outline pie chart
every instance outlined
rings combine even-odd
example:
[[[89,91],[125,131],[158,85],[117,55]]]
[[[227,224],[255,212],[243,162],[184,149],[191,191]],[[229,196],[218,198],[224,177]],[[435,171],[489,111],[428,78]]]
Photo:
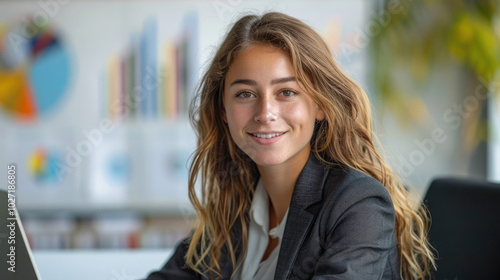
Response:
[[[19,24],[10,26],[5,23],[0,23],[0,110],[16,120],[35,120],[48,114],[60,105],[62,99],[66,95],[71,73],[70,55],[61,38],[50,26],[39,26],[32,24],[28,26]]]
[[[61,156],[55,152],[47,149],[43,147],[39,147],[31,152],[28,161],[28,167],[31,174],[37,182],[42,183],[49,185],[54,184],[58,179],[58,172],[61,172],[58,165],[61,160]]]

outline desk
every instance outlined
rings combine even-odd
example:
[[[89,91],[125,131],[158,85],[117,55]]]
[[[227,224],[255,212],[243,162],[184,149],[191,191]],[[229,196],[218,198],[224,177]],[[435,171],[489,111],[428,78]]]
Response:
[[[143,249],[133,250],[100,250],[34,250],[33,254],[42,279],[47,280],[65,280],[69,279],[76,280],[135,280],[144,278],[153,270],[160,269],[173,252],[171,249],[155,250],[147,250]]]

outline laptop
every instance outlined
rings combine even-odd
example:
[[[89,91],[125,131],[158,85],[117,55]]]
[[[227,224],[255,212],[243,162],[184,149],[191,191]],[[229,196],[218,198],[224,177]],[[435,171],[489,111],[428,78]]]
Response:
[[[41,280],[38,270],[35,264],[33,256],[17,210],[15,207],[15,192],[10,194],[10,198],[7,191],[2,189],[0,192],[0,279],[5,280]]]

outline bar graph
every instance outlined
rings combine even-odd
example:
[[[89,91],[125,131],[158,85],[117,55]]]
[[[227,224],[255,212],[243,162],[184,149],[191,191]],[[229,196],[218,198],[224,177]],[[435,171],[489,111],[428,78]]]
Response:
[[[190,12],[185,15],[181,30],[176,38],[164,38],[158,32],[158,21],[155,17],[151,17],[144,21],[141,32],[131,34],[129,44],[124,47],[122,53],[110,54],[104,67],[101,90],[103,90],[102,101],[104,114],[114,119],[124,120],[129,119],[149,120],[166,119],[173,119],[187,115],[189,103],[193,96],[198,72],[198,18],[196,12]]]

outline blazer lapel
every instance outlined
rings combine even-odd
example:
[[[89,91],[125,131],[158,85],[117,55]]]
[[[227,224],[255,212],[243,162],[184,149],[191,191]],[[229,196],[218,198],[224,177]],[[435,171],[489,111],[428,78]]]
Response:
[[[311,152],[308,161],[299,175],[293,192],[283,237],[281,241],[281,245],[274,280],[286,280],[291,270],[292,266],[298,254],[304,240],[316,216],[315,212],[312,213],[307,209],[314,204],[322,200],[323,187],[328,173],[324,165]]]

